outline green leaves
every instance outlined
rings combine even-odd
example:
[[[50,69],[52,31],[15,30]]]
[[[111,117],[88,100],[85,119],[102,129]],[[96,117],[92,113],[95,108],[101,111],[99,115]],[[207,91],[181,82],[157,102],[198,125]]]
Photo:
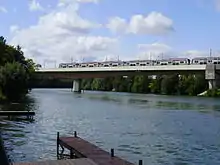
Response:
[[[204,75],[180,75],[175,74],[171,75],[162,75],[164,76],[159,75],[154,78],[149,78],[148,76],[140,75],[125,78],[123,77],[115,77],[99,79],[88,79],[83,81],[83,88],[89,90],[99,90],[110,91],[113,89],[118,92],[123,92],[144,93],[153,93],[157,94],[174,95],[178,94],[179,95],[196,95],[206,90],[207,88],[207,83],[204,77]]]
[[[26,60],[24,56],[20,46],[15,47],[6,44],[6,39],[5,41],[4,37],[0,37],[0,91],[2,98],[5,98],[10,101],[18,99],[24,96],[28,92],[29,82],[35,70],[34,66],[34,62],[30,59]],[[1,101],[1,96],[0,99]]]

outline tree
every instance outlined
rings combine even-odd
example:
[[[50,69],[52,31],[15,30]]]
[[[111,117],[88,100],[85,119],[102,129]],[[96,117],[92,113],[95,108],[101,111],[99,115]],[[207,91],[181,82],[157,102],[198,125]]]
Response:
[[[28,92],[28,74],[26,74],[26,70],[24,69],[20,63],[16,62],[12,63],[8,63],[0,68],[0,73],[1,77],[0,81],[2,93],[10,100],[13,100],[21,98],[25,94]]]
[[[153,80],[149,83],[149,88],[151,92],[152,93],[159,94],[161,91],[161,83],[162,79],[163,79],[161,75],[158,75],[158,77],[157,75],[155,79],[151,79]]]
[[[2,95],[0,98],[4,98],[11,101],[19,99],[23,97],[28,92],[30,79],[31,79],[34,72],[35,71],[34,67],[34,63],[31,59],[26,60],[20,46],[15,47],[7,44],[5,39],[3,38],[5,37],[0,37],[0,94]]]
[[[164,77],[161,83],[161,93],[164,94],[170,95],[177,94],[178,92],[179,86],[178,88],[179,83],[178,85],[179,81],[179,76],[177,75],[173,75],[169,76],[164,76]]]

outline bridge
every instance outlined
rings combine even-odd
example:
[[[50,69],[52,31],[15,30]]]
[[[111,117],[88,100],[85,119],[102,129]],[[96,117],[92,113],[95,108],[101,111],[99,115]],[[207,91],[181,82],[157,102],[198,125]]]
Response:
[[[220,85],[220,64],[208,64],[204,65],[171,65],[149,66],[128,66],[106,67],[90,67],[68,68],[40,68],[40,69],[36,71],[36,74],[40,76],[52,77],[65,79],[65,78],[69,79],[73,79],[73,91],[76,92],[80,92],[81,90],[81,79],[88,78],[102,78],[116,76],[123,76],[146,75],[158,75],[177,74],[181,75],[182,74],[190,73],[192,74],[205,73],[205,77],[209,84],[209,89],[212,89]]]

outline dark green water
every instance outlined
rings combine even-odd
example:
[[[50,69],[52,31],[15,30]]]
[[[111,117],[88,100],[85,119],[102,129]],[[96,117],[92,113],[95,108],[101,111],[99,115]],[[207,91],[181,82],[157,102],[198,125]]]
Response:
[[[1,107],[7,109],[30,109],[36,112],[35,120],[31,122],[27,120],[17,119],[12,120],[4,119],[0,120],[4,141],[11,159],[16,162],[35,161],[52,159],[56,159],[56,133],[58,130],[61,134],[70,135],[76,130],[80,136],[94,143],[104,149],[110,151],[110,148],[115,148],[115,154],[123,158],[135,163],[140,159],[144,159],[144,164],[151,165],[167,164],[170,165],[201,164],[211,165],[220,164],[220,103],[219,99],[190,97],[162,96],[134,94],[120,93],[86,92],[82,94],[73,94],[67,89],[37,89],[32,91],[26,103]]]

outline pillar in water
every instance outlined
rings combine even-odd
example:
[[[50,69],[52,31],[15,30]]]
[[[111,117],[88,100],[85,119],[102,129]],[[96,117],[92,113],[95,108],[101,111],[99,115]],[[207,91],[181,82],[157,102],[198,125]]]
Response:
[[[81,80],[79,79],[75,80],[73,82],[73,92],[75,92],[80,93],[81,91]]]

